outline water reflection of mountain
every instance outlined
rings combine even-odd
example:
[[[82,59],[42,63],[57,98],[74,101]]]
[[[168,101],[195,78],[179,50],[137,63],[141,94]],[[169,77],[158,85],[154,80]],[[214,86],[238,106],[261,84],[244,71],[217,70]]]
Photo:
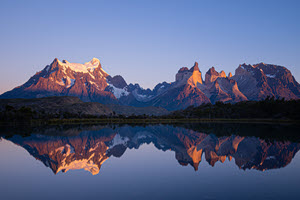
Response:
[[[144,143],[153,143],[157,149],[165,151],[170,150],[175,152],[175,157],[181,165],[192,165],[196,171],[204,154],[205,160],[213,167],[218,160],[223,163],[227,158],[230,160],[234,159],[235,164],[241,169],[255,169],[263,171],[268,169],[272,169],[284,167],[289,164],[300,147],[300,143],[274,141],[270,142],[254,137],[234,136],[236,135],[218,137],[213,134],[207,134],[180,127],[157,125],[141,127],[124,126],[111,128],[109,127],[94,127],[86,131],[83,129],[68,129],[64,133],[72,136],[51,136],[43,134],[34,134],[28,137],[14,136],[7,139],[24,148],[33,156],[37,159],[42,161],[46,166],[51,168],[55,174],[60,171],[64,172],[74,169],[84,169],[94,174],[98,174],[102,163],[111,156],[121,157],[127,149],[137,149]],[[46,133],[52,132],[49,129]]]

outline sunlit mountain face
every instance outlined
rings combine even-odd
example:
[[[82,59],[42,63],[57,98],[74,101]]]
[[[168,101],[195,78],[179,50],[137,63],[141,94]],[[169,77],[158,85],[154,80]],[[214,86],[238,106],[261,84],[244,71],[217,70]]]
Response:
[[[52,129],[47,129],[26,137],[18,135],[11,137],[4,136],[5,140],[9,140],[15,144],[20,146],[27,150],[31,155],[42,162],[56,174],[60,172],[66,172],[70,170],[83,169],[94,175],[98,174],[105,161],[111,157],[121,157],[125,154],[127,149],[138,149],[144,144],[154,144],[155,148],[164,152],[168,151],[175,152],[175,158],[181,166],[191,166],[196,170],[201,170],[201,161],[206,162],[213,166],[218,162],[223,163],[227,159],[241,169],[253,169],[261,171],[285,167],[290,163],[300,148],[300,143],[289,141],[264,140],[257,137],[249,136],[230,135],[222,136],[216,131],[217,135],[212,132],[204,132],[182,127],[177,127],[166,125],[153,125],[144,127],[140,126],[127,126],[115,127],[101,126],[89,128],[70,128],[62,130]],[[65,135],[63,136],[54,136],[56,135]]]

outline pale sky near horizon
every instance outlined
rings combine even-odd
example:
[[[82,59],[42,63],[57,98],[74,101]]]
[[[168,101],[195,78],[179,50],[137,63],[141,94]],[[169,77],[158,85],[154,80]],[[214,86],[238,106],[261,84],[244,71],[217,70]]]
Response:
[[[103,69],[111,75],[122,75],[127,83],[138,83],[145,88],[153,88],[157,83],[165,81],[170,82],[175,80],[175,75],[180,67],[192,67],[195,61],[199,62],[199,67],[203,74],[213,65],[217,71],[233,72],[242,63],[255,64],[261,62],[285,66],[290,70],[298,82],[300,81],[300,1],[285,0],[219,1],[149,1],[62,1],[10,1],[2,0],[0,8],[0,65],[1,69],[0,78],[0,94],[24,83],[33,75],[52,62],[54,58],[71,62],[85,63],[95,57],[100,59]]]

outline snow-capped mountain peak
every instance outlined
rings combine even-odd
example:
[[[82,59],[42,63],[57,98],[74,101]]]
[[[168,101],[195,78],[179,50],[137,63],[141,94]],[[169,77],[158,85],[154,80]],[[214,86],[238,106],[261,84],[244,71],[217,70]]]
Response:
[[[73,71],[78,72],[86,73],[93,72],[96,68],[100,67],[101,69],[101,65],[99,59],[95,58],[94,58],[89,62],[84,63],[86,64],[75,63],[71,63],[65,60],[62,61],[62,62],[57,59],[58,64],[62,66],[62,67],[69,68]]]

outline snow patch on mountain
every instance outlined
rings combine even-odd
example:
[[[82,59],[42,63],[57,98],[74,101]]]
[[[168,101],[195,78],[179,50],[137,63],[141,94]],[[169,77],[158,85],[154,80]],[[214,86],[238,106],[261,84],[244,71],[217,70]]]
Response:
[[[274,75],[270,74],[266,74],[267,77],[270,78],[275,78],[276,77],[275,73]]]
[[[49,76],[55,72],[58,70],[53,70],[55,71],[51,71],[49,75]]]
[[[65,86],[65,82],[62,78],[60,81],[56,81],[56,83],[62,86]]]
[[[84,64],[76,63],[69,63],[69,62],[65,60],[62,62],[58,60],[58,63],[62,66],[66,68],[70,68],[73,71],[77,72],[88,73],[92,72],[100,65],[100,61],[96,58],[93,58],[91,61]]]
[[[116,134],[116,135],[111,142],[110,149],[114,147],[114,146],[121,145],[126,145],[129,140],[129,138],[127,137],[122,138],[119,134]]]
[[[130,94],[127,90],[126,88],[116,88],[114,85],[110,84],[109,83],[109,87],[111,88],[111,91],[117,99],[118,99],[123,96],[128,96]]]
[[[68,144],[66,144],[66,145],[68,149],[69,154],[75,153],[75,151],[74,147]]]
[[[50,66],[48,64],[45,69],[48,73],[49,72]]]
[[[268,158],[267,156],[265,160],[277,159],[276,158],[275,156],[269,156]]]
[[[133,96],[137,99],[136,100],[143,102],[149,101],[153,96],[153,95],[140,94],[136,91],[138,90],[133,90],[135,91],[132,91]]]
[[[75,79],[72,79],[68,77],[67,78],[69,84],[65,87],[69,88],[72,87],[75,83]]]

